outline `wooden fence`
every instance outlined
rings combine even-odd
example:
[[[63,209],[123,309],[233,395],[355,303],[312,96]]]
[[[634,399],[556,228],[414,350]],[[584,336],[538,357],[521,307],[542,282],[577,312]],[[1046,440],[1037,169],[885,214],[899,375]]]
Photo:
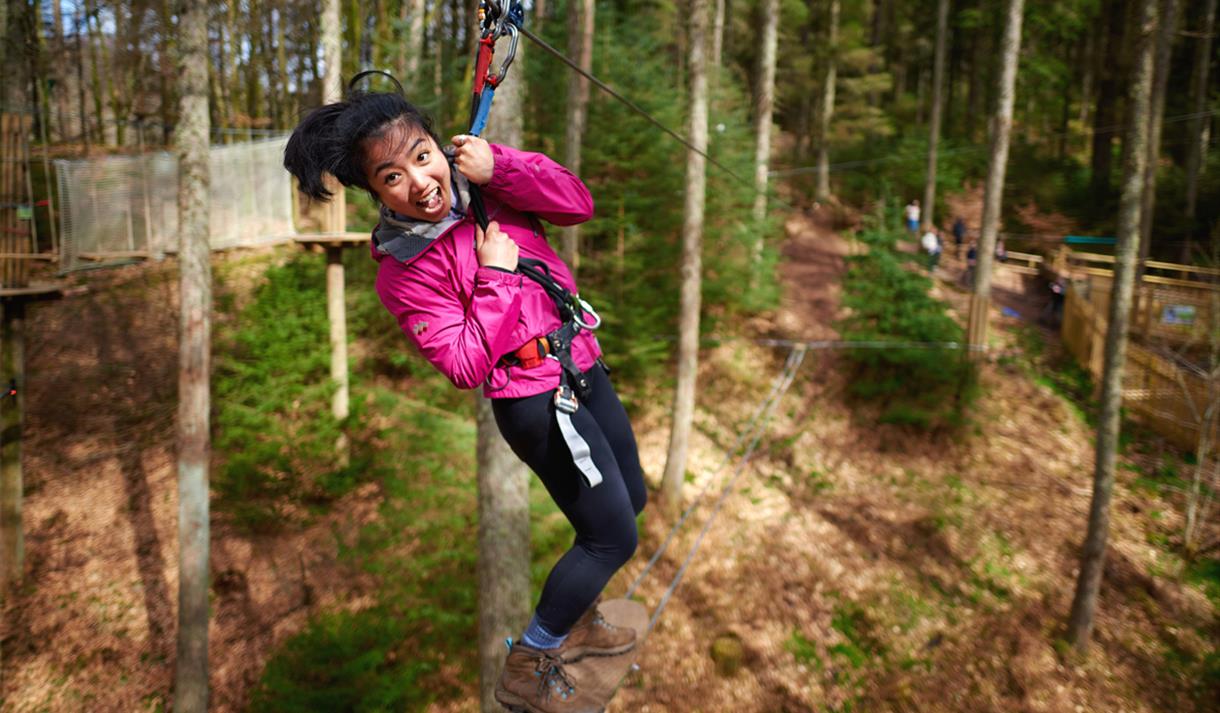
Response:
[[[1220,398],[1220,383],[1189,362],[1192,344],[1206,351],[1220,293],[1213,284],[1145,274],[1136,291],[1123,382],[1123,405],[1128,411],[1179,448],[1191,451],[1196,449],[1204,411]],[[1090,266],[1084,276],[1072,281],[1066,297],[1061,333],[1065,345],[1081,365],[1098,381],[1102,376],[1111,284],[1109,271]],[[1212,444],[1220,443],[1220,433],[1213,432]]]
[[[0,113],[0,288],[23,288],[29,284],[29,260],[37,258],[34,209],[28,171],[28,144],[26,140],[32,124],[32,116]]]

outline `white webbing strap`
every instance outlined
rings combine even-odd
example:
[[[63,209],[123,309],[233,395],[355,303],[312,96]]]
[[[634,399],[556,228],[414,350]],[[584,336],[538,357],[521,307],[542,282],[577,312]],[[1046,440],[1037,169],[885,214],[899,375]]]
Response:
[[[591,488],[597,486],[603,481],[603,477],[592,458],[591,449],[587,442],[577,430],[571,418],[572,411],[559,407],[557,398],[556,419],[565,441],[572,455],[574,463],[580,471],[587,486]]]

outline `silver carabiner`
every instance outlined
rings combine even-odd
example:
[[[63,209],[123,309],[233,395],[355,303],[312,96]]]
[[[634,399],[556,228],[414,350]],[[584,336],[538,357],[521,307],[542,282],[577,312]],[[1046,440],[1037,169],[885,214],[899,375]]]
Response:
[[[499,22],[500,27],[497,31],[497,39],[507,34],[512,38],[506,55],[502,61],[496,75],[489,75],[487,79],[488,83],[494,88],[498,86],[505,78],[508,70],[514,59],[518,44],[519,38],[517,26],[502,19]]]
[[[573,320],[577,325],[584,329],[591,331],[597,330],[602,325],[602,320],[598,314],[589,303],[581,298],[575,297],[581,309],[580,314],[574,315]],[[593,319],[592,323],[587,323],[581,318],[584,313],[592,314]]]

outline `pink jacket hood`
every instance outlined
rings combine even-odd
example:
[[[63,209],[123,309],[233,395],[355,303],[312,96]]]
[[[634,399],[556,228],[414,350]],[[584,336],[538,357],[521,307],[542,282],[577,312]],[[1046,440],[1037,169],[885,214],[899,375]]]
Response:
[[[412,223],[385,216],[374,232],[372,254],[379,262],[376,289],[380,299],[421,354],[459,388],[468,389],[482,385],[488,398],[513,398],[533,395],[554,389],[559,384],[561,368],[553,358],[530,370],[500,365],[499,360],[533,339],[556,329],[561,323],[553,301],[539,285],[521,275],[478,265],[475,249],[475,222],[466,210],[462,217],[434,223]],[[576,286],[570,271],[550,246],[538,218],[560,226],[582,223],[593,215],[593,200],[583,182],[546,156],[493,144],[494,169],[491,181],[481,189],[489,217],[518,244],[520,256],[545,262],[553,277],[575,294]],[[583,331],[572,344],[573,357],[581,370],[590,369],[602,352],[592,332]],[[460,208],[465,208],[464,181],[455,170]]]

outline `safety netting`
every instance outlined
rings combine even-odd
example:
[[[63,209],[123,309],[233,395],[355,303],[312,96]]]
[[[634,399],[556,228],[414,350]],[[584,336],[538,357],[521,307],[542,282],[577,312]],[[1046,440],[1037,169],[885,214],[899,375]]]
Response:
[[[178,162],[174,153],[160,152],[134,156],[115,156],[55,161],[61,204],[61,270],[69,271],[130,258],[158,258],[178,249]],[[294,234],[291,178],[281,163],[287,137],[276,138],[210,148],[211,185],[209,210],[210,244],[214,250],[259,246],[289,240]]]

